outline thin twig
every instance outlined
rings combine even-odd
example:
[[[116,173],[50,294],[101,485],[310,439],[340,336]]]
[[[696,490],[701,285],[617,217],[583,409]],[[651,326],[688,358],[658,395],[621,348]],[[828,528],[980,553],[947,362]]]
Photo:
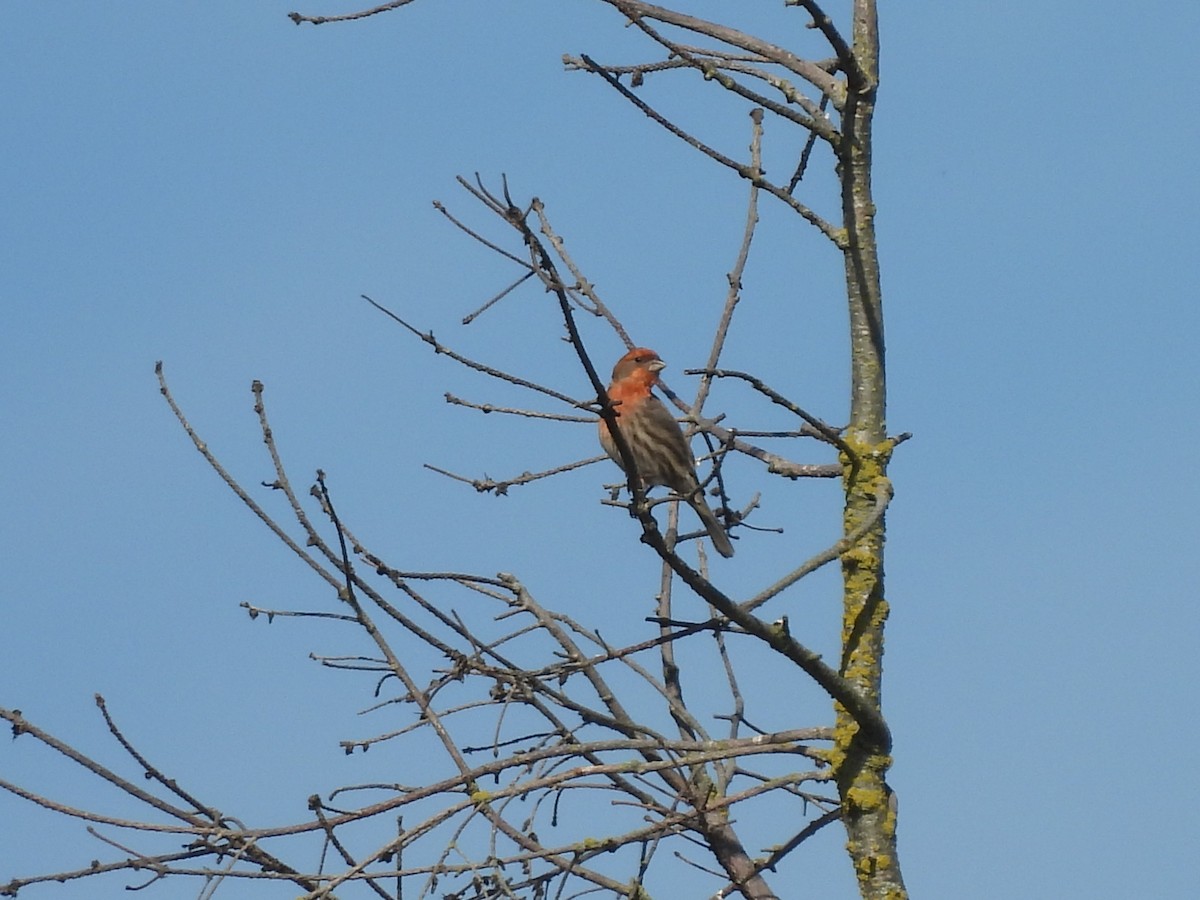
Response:
[[[462,399],[448,392],[444,396],[447,403],[477,410],[486,414],[497,413],[544,420],[578,423],[596,423],[596,418],[592,416],[578,416],[507,407],[501,407],[488,403],[476,403]]]
[[[288,17],[297,25],[304,24],[320,25],[330,23],[352,21],[366,18],[402,7],[415,1],[413,0],[390,0],[390,2],[365,10],[341,15],[329,16],[311,16],[295,12],[288,13]]]
[[[728,289],[725,302],[715,333],[706,368],[711,370],[716,368],[727,338],[734,312],[741,298],[742,279],[758,222],[758,186],[752,181],[750,187],[745,224],[741,242],[733,267],[727,275]],[[750,148],[751,166],[761,173],[762,157],[762,110],[752,110],[750,116],[752,125]],[[710,389],[711,376],[702,376],[693,407],[698,410],[702,407]]]
[[[827,564],[839,558],[853,548],[880,520],[886,511],[893,494],[890,482],[885,482],[876,494],[876,503],[870,515],[866,517],[852,533],[844,536],[827,549],[817,554],[761,592],[754,597],[742,603],[741,607],[748,612],[753,611],[803,578]]]
[[[492,493],[498,496],[506,496],[510,487],[523,485],[599,462],[607,459],[607,456],[600,455],[551,468],[537,473],[526,472],[519,476],[498,481],[487,477],[481,478],[472,478],[454,473],[431,464],[424,464],[424,468],[465,484],[470,484],[478,493]]]
[[[412,334],[433,347],[435,353],[445,355],[464,366],[492,377],[551,397],[578,409],[590,409],[592,404],[580,401],[554,390],[483,364],[457,353],[438,341],[431,332],[421,332],[389,309],[366,295],[361,295],[364,300],[402,326]]]
[[[732,170],[782,201],[827,237],[840,249],[844,250],[848,244],[845,230],[835,227],[810,208],[796,199],[783,188],[769,181],[761,174],[721,153],[685,131],[655,110],[588,56],[583,54],[581,58],[591,72],[599,75],[624,97],[653,121],[708,157]]]
[[[841,436],[839,430],[820,419],[810,414],[767,385],[760,379],[747,373],[735,370],[709,368],[685,370],[685,374],[702,375],[736,378],[746,381],[757,391],[767,397],[775,404],[781,406],[801,418],[814,429],[819,437],[838,448],[852,462],[857,459],[857,454]]]

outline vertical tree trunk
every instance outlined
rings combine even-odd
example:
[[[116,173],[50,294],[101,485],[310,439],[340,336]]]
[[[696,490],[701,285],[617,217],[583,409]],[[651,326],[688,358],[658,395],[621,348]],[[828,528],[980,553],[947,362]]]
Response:
[[[847,243],[845,261],[851,335],[852,391],[850,421],[846,439],[856,456],[843,455],[845,497],[844,534],[852,534],[872,517],[880,493],[890,493],[886,471],[892,448],[886,432],[886,381],[882,302],[871,186],[871,132],[878,78],[878,32],[874,0],[855,0],[853,45],[860,71],[848,74],[848,97],[842,123],[844,140],[841,156],[843,209]],[[896,852],[896,807],[885,779],[890,762],[890,742],[863,735],[852,718],[839,707],[836,744],[837,779],[850,854],[863,898],[897,900],[906,896]],[[884,592],[884,524],[882,516],[842,559],[844,602],[841,672],[865,698],[880,707],[884,625],[889,611]]]

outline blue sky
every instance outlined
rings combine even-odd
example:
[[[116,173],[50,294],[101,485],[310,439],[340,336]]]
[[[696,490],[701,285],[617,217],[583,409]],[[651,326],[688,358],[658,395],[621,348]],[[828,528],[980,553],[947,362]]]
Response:
[[[3,483],[0,702],[116,765],[91,699],[97,691],[148,754],[222,808],[264,824],[303,818],[303,798],[374,771],[335,742],[385,729],[354,714],[368,704],[362,683],[319,669],[308,654],[362,652],[357,636],[306,622],[249,623],[237,604],[330,609],[334,599],[224,490],[172,421],[152,374],[160,358],[179,401],[224,463],[250,486],[271,476],[251,408],[250,380],[262,379],[279,444],[301,490],[317,466],[327,471],[343,518],[397,567],[516,572],[575,617],[602,623],[615,641],[644,638],[656,567],[624,515],[599,504],[612,467],[593,467],[496,499],[447,482],[421,464],[501,478],[595,454],[592,428],[501,419],[445,406],[443,393],[513,405],[529,399],[436,357],[357,298],[366,292],[465,353],[586,397],[587,387],[543,294],[523,290],[468,328],[458,322],[516,274],[438,216],[434,200],[503,239],[454,182],[455,175],[508,176],[517,196],[539,195],[569,248],[638,341],[661,351],[677,390],[691,387],[681,370],[702,363],[742,229],[745,187],[659,130],[592,77],[562,71],[563,52],[634,62],[650,52],[613,14],[586,3],[438,3],[428,0],[365,23],[297,29],[285,16],[291,4],[215,2],[200,4],[24,4],[8,10],[1,39],[0,474]],[[1196,8],[1183,3],[886,4],[875,182],[886,302],[892,431],[914,432],[893,463],[897,497],[889,514],[887,710],[895,735],[902,861],[914,897],[953,898],[1184,896],[1190,886],[1199,782],[1193,762],[1199,482],[1188,454],[1197,444],[1197,175]],[[753,371],[833,422],[846,415],[845,334],[836,255],[767,201],[725,363]],[[745,536],[717,583],[745,597],[833,537],[837,494],[824,484],[773,485],[761,520],[786,532]],[[6,795],[0,798],[0,879],[84,863],[106,851],[83,833]],[[749,141],[743,111],[679,77],[646,88],[731,156]],[[0,777],[34,784],[82,807],[121,803],[23,740],[0,749]],[[813,646],[835,653],[836,579],[820,576],[783,604]],[[830,899],[854,896],[834,829],[801,854],[795,871]],[[787,421],[736,386],[719,386],[710,407],[746,427],[779,427]],[[810,47],[798,13],[764,2],[740,13],[782,42]],[[827,721],[816,690],[798,685],[779,727]],[[790,137],[778,125],[767,133],[768,172],[784,172]],[[605,369],[620,347],[591,322],[586,336]],[[95,887],[29,889],[29,896],[98,897]],[[749,466],[730,471],[743,498],[760,484]],[[157,896],[195,897],[194,887],[166,884]],[[687,5],[716,18],[725,3]]]

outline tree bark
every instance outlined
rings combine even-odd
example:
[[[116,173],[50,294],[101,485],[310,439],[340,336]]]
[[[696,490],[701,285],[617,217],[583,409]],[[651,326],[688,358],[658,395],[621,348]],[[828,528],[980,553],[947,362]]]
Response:
[[[879,67],[879,38],[874,0],[855,0],[852,49],[858,64],[857,71],[847,73],[849,89],[843,115],[843,141],[841,151],[843,218],[846,231],[845,268],[849,305],[852,378],[850,424],[845,438],[854,455],[843,453],[845,499],[844,534],[851,534],[870,518],[880,492],[891,492],[886,473],[892,449],[886,430],[886,380],[882,298],[874,220],[875,210],[871,186],[871,140]],[[897,900],[907,897],[896,852],[896,804],[885,777],[891,762],[890,739],[876,740],[861,731],[853,718],[838,706],[835,761],[847,843],[862,897],[872,900]],[[882,516],[842,559],[844,598],[841,672],[865,698],[880,710],[884,626],[889,612],[884,590],[884,520]]]

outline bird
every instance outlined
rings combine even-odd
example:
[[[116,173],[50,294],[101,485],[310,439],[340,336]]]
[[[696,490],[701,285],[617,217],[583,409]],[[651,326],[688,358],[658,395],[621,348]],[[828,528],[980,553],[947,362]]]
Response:
[[[733,544],[704,498],[696,472],[694,459],[682,430],[666,406],[651,390],[659,384],[659,373],[666,365],[655,351],[640,347],[630,350],[616,362],[607,394],[614,406],[620,432],[631,453],[638,474],[645,487],[660,485],[668,486],[690,505],[704,525],[716,551],[726,558],[734,556]],[[606,420],[601,418],[599,425],[599,441],[608,456],[624,470],[624,463]]]

